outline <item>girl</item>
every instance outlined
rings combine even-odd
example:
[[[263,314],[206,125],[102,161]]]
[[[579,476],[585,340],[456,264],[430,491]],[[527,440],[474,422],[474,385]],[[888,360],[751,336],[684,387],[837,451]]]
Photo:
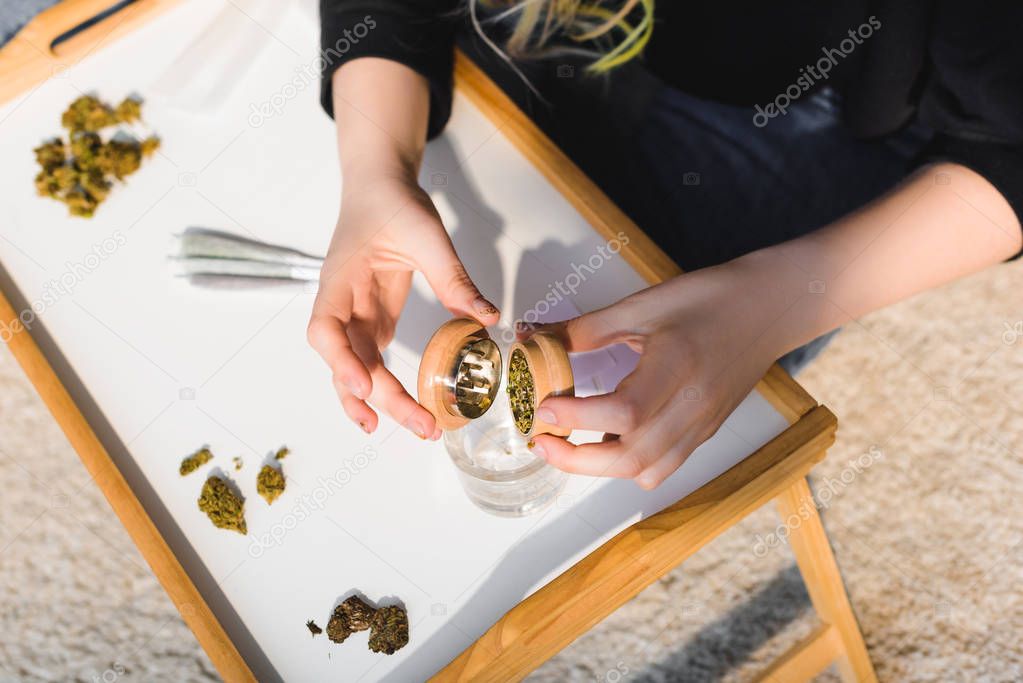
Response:
[[[894,2],[686,3],[648,0],[531,0],[462,6],[449,0],[321,0],[322,46],[330,66],[323,79],[323,106],[336,119],[343,183],[340,213],[308,330],[310,342],[329,364],[344,411],[369,433],[376,429],[380,409],[424,439],[441,436],[432,418],[382,364],[380,351],[390,340],[415,270],[421,270],[439,299],[452,313],[495,324],[500,313],[478,290],[457,255],[430,200],[416,181],[426,139],[440,133],[450,112],[453,45],[459,40],[537,112],[539,124],[687,271],[684,275],[552,328],[574,352],[625,342],[642,353],[638,367],[610,394],[585,398],[550,398],[537,408],[539,420],[608,434],[602,443],[576,446],[551,436],[534,439],[533,451],[560,469],[583,474],[632,478],[645,489],[658,485],[715,431],[776,359],[796,371],[844,322],[1020,254],[1023,201],[1023,48],[1013,32],[1023,23],[1023,7],[1017,3]],[[539,106],[526,87],[544,97]]]

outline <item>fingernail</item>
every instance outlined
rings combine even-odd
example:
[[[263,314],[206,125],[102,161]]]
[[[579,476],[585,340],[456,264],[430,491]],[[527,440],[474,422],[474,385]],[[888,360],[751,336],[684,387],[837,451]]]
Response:
[[[415,422],[411,422],[409,427],[420,439],[425,440],[427,439],[427,435],[426,431],[423,426]]]
[[[440,428],[436,428],[433,435],[431,440],[436,441],[440,439],[443,433],[443,432]]]
[[[549,408],[539,407],[536,412],[536,418],[540,421],[552,425],[557,425],[556,417],[553,412]]]
[[[527,444],[527,448],[529,448],[536,456],[546,460],[546,454],[545,450],[542,446],[531,439]]]
[[[489,302],[481,297],[473,301],[473,308],[477,315],[482,316],[489,316],[496,315],[498,312],[496,308]]]

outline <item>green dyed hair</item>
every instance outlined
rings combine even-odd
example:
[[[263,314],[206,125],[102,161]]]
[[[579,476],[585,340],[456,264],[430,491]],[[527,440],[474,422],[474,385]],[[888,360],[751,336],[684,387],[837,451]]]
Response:
[[[654,0],[469,0],[469,10],[474,25],[484,41],[506,58],[546,58],[560,56],[573,56],[589,60],[587,71],[594,74],[604,73],[632,59],[641,53],[653,34]],[[484,32],[482,24],[491,22],[511,25],[511,33],[501,49]],[[486,6],[491,13],[482,22],[478,19],[477,4]]]

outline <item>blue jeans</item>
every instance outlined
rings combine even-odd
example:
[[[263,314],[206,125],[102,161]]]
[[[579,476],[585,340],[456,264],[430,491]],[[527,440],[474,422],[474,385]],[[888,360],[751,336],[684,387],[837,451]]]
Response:
[[[665,85],[637,60],[616,69],[607,78],[562,77],[555,59],[520,66],[543,95],[543,102],[532,96],[516,74],[478,40],[464,39],[458,43],[571,159],[684,270],[690,271],[724,262],[761,248],[795,238],[824,226],[885,192],[907,174],[913,161],[932,135],[917,124],[876,140],[855,139],[842,123],[839,97],[828,88],[801,97],[783,114],[757,127],[752,106],[725,104],[701,99]],[[789,372],[796,372],[814,358],[833,335],[828,334],[780,360]],[[699,64],[685,64],[679,68],[701,68]]]
[[[5,0],[0,11],[0,46],[5,43],[26,23],[43,10],[57,3],[58,0]]]
[[[645,202],[655,201],[659,217],[650,216],[640,224],[686,271],[723,262],[754,250],[797,237],[823,226],[880,195],[904,177],[912,159],[927,141],[928,131],[914,127],[880,140],[868,141],[853,138],[841,122],[838,97],[828,89],[797,101],[787,114],[770,120],[761,129],[753,124],[753,108],[710,102],[664,87],[653,98],[635,138],[637,169],[643,169]],[[835,330],[786,355],[779,362],[793,375],[813,360],[834,336]]]

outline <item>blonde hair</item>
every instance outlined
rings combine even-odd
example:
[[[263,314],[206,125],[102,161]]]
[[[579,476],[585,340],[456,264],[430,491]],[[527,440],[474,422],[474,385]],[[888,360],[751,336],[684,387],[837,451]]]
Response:
[[[469,0],[469,9],[474,27],[486,43],[506,58],[547,58],[559,56],[571,56],[591,60],[586,69],[592,73],[604,73],[632,59],[641,53],[653,34],[654,0]],[[502,50],[486,35],[482,23],[508,23],[512,28]],[[477,11],[477,3],[485,5],[492,13],[480,22]]]

